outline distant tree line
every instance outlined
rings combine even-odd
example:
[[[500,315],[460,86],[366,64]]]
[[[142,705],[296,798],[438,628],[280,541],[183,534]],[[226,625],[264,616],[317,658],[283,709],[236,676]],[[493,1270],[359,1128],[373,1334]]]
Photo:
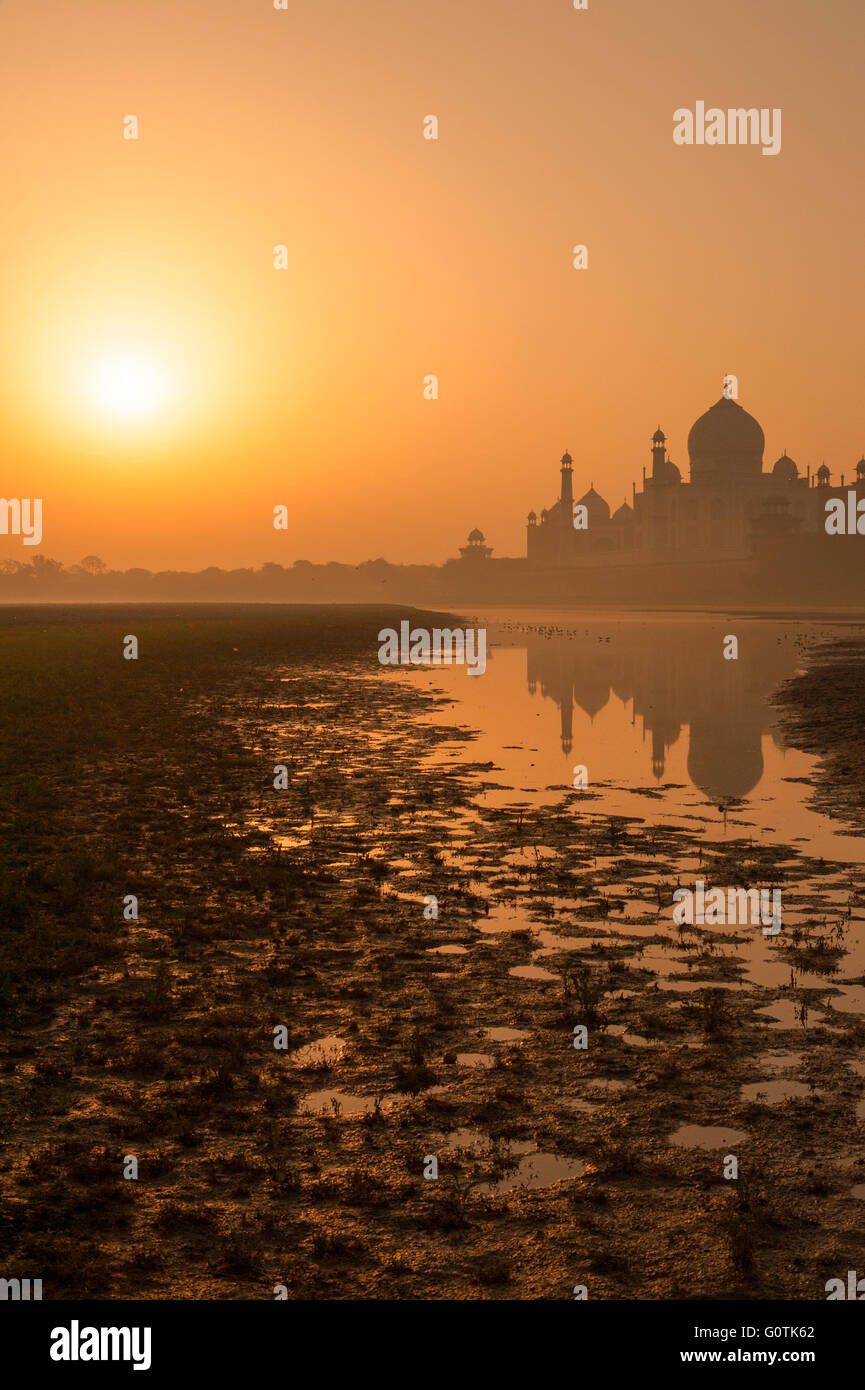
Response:
[[[257,568],[222,569],[212,566],[197,572],[166,570],[156,572],[136,567],[125,570],[110,569],[97,555],[89,555],[71,566],[44,555],[36,554],[27,560],[8,559],[0,563],[0,602],[55,601],[86,602],[138,601],[289,602],[295,601],[362,602],[384,596],[432,599],[442,586],[442,569],[435,566],[395,566],[380,558],[354,566],[335,562],[316,564],[300,559],[288,567],[268,562]]]

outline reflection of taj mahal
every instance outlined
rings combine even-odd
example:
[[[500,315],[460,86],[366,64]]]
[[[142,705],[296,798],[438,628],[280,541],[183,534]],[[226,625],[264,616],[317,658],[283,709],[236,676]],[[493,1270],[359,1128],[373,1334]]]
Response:
[[[826,498],[842,494],[844,476],[838,488],[832,488],[830,471],[824,463],[812,476],[809,466],[802,475],[795,462],[784,453],[769,472],[763,472],[764,435],[760,423],[726,394],[693,424],[688,437],[690,481],[684,483],[679,469],[668,455],[665,436],[659,427],[653,435],[651,473],[644,468],[641,490],[633,483],[631,505],[625,501],[614,513],[592,485],[578,500],[573,497],[573,458],[566,452],[561,461],[560,498],[539,517],[530,512],[527,529],[527,559],[531,565],[546,567],[705,560],[709,546],[712,560],[731,561],[746,559],[758,549],[761,541],[824,530]],[[865,458],[855,465],[855,482],[865,485]],[[584,509],[575,526],[575,505]]]
[[[664,779],[666,753],[688,727],[689,746],[687,768],[691,780],[713,803],[748,796],[763,775],[762,735],[772,727],[767,695],[794,669],[797,657],[792,642],[775,631],[742,638],[739,661],[726,661],[721,658],[722,632],[714,623],[611,624],[609,644],[599,639],[597,626],[583,636],[575,631],[567,637],[526,636],[528,689],[554,701],[560,708],[562,749],[568,755],[573,749],[573,713],[578,706],[593,720],[613,696],[632,705],[632,721],[640,723],[651,747],[651,767],[657,781]]]

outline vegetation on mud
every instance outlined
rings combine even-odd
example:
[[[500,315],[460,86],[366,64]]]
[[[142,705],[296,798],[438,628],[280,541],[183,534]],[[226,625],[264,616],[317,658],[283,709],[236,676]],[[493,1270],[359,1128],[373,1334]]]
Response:
[[[4,780],[0,933],[4,1056],[0,1097],[0,1264],[6,1277],[42,1277],[45,1297],[271,1298],[281,1284],[291,1297],[570,1298],[581,1283],[593,1299],[725,1296],[823,1298],[822,1281],[856,1265],[859,1209],[848,1193],[863,1151],[850,1063],[862,1058],[865,1030],[857,1013],[833,1010],[837,974],[851,940],[851,909],[819,909],[828,880],[859,895],[861,875],[744,842],[709,843],[697,829],[594,814],[592,796],[564,788],[555,808],[493,804],[494,771],[470,762],[470,732],[436,724],[436,699],[377,666],[375,634],[394,610],[107,610],[6,613],[0,623],[0,722]],[[712,881],[780,883],[802,899],[801,922],[772,947],[790,980],[769,986],[746,979],[737,952],[745,931],[671,926],[671,889],[696,866]],[[768,1045],[799,1048],[808,1095],[777,1106],[740,1098],[741,1083],[762,1079],[757,1055]],[[744,1131],[741,1186],[722,1179],[722,1152],[671,1147],[676,1126],[720,1122]],[[521,1164],[538,1158],[579,1172],[543,1186],[520,1185]],[[759,1011],[779,1004],[799,1011],[778,1029]],[[661,978],[651,953],[675,956],[680,975]],[[139,636],[140,660],[121,659],[123,634]],[[589,1051],[573,1049],[573,1025],[590,1027]],[[138,896],[139,920],[123,920],[125,895]],[[273,789],[274,765],[288,768],[287,790]],[[123,1180],[125,1156],[138,1158],[138,1180]],[[439,1178],[423,1178],[427,1156],[439,1157]],[[274,1048],[274,1028],[287,1029],[288,1049]],[[438,918],[423,915],[430,894],[438,898]],[[462,739],[460,759],[439,755]]]

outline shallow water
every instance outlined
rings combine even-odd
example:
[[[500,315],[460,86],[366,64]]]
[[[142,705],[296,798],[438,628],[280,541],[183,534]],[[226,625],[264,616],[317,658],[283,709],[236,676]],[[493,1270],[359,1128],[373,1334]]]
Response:
[[[489,1195],[500,1195],[519,1187],[536,1188],[548,1187],[558,1182],[583,1176],[587,1169],[587,1164],[582,1161],[548,1153],[530,1152],[520,1158],[514,1172],[497,1181],[479,1184],[476,1190]]]
[[[357,1116],[373,1113],[377,1103],[382,1111],[387,1109],[400,1097],[390,1094],[380,1097],[356,1095],[334,1089],[326,1089],[312,1092],[303,1099],[298,1108],[301,1113],[334,1116]]]
[[[343,1039],[335,1035],[331,1035],[306,1044],[289,1054],[291,1062],[302,1068],[313,1069],[331,1065],[340,1059],[345,1050],[346,1045]]]
[[[807,1084],[791,1080],[766,1080],[743,1085],[740,1093],[743,1101],[751,1100],[771,1104],[779,1104],[789,1099],[800,1099],[816,1094]]]
[[[495,1165],[477,1190],[489,1195],[580,1178],[586,1165],[555,1152],[562,1131],[543,1134],[541,1125],[552,1109],[573,1134],[616,1122],[616,1115],[659,1105],[649,1125],[657,1140],[682,1149],[726,1149],[759,1138],[777,1116],[738,1111],[741,1104],[800,1105],[777,1115],[778,1122],[800,1118],[825,1093],[801,1080],[794,1046],[811,1050],[865,1011],[865,915],[856,867],[863,862],[863,842],[807,806],[816,760],[785,748],[770,700],[771,692],[802,664],[802,643],[815,626],[722,619],[625,619],[607,615],[554,633],[539,618],[526,631],[491,626],[488,670],[479,680],[457,666],[399,672],[387,678],[445,696],[416,721],[454,732],[423,755],[465,789],[462,804],[407,795],[387,803],[408,831],[397,844],[386,819],[356,828],[331,811],[328,867],[344,873],[353,853],[376,865],[380,896],[416,905],[418,948],[426,953],[430,982],[443,982],[464,1017],[458,1042],[430,1043],[430,1064],[453,1108],[453,1122],[472,1119],[472,1100],[498,1091],[509,1096],[537,1083],[537,1053],[547,1042],[535,1019],[560,1000],[564,1017],[580,1018],[582,981],[595,991],[595,1024],[586,1073],[560,1087],[552,1105],[527,1105],[519,1119],[538,1141],[495,1141]],[[698,929],[673,922],[672,890],[720,872],[735,875],[746,862],[784,882],[783,931],[775,939],[750,922]],[[711,1052],[717,1033],[731,1040],[744,1022],[753,1044],[729,1094],[721,1098],[683,1058]],[[363,1115],[375,1104],[364,1082],[340,1075],[345,1091],[318,1091],[301,1102],[301,1113]],[[663,1107],[670,1066],[688,1073],[690,1106],[680,1118],[719,1121],[705,1125],[664,1123]],[[484,1158],[493,1140],[469,1128],[441,1138],[443,1149],[459,1145]],[[740,661],[723,662],[722,638],[733,631],[740,637]],[[588,769],[585,792],[572,786],[577,765]],[[560,1048],[576,1057],[567,1025]],[[501,972],[502,1013],[493,1012]],[[324,819],[316,812],[315,834],[323,834]],[[481,982],[486,993],[465,1003]],[[598,1033],[608,1056],[597,1058]],[[612,640],[597,644],[599,626]],[[755,1023],[763,1039],[753,1048]]]
[[[769,698],[774,688],[802,668],[804,644],[861,629],[854,624],[725,617],[603,615],[575,620],[551,613],[531,613],[512,623],[500,615],[481,621],[488,633],[488,663],[483,677],[468,678],[464,666],[416,669],[410,679],[441,689],[458,704],[436,708],[434,722],[448,718],[481,731],[472,749],[480,762],[492,761],[502,789],[485,793],[486,805],[527,799],[537,804],[552,804],[574,783],[574,767],[587,768],[586,813],[634,815],[672,824],[704,826],[713,839],[749,837],[763,843],[789,843],[806,853],[845,862],[862,862],[862,838],[840,835],[836,824],[806,805],[809,781],[815,774],[816,759],[784,745]],[[730,633],[739,637],[738,660],[723,659],[723,638]],[[437,758],[462,757],[464,747],[441,746]]]
[[[683,1126],[668,1137],[668,1141],[672,1146],[712,1150],[748,1141],[748,1135],[742,1131],[720,1126],[703,1126],[692,1124]]]
[[[590,951],[594,943],[633,942],[632,966],[653,971],[661,989],[688,1000],[708,986],[731,994],[750,986],[828,991],[804,1010],[794,999],[776,1001],[759,1013],[770,1030],[832,1027],[831,1012],[865,1014],[865,987],[855,982],[865,971],[865,908],[849,874],[865,860],[864,839],[807,805],[818,772],[815,758],[785,746],[771,701],[772,692],[802,667],[806,645],[859,628],[856,624],[704,617],[606,615],[576,620],[539,612],[511,621],[499,615],[488,621],[488,666],[482,678],[468,678],[464,667],[418,668],[405,678],[444,692],[451,702],[438,704],[428,719],[478,731],[471,753],[478,763],[492,765],[475,802],[482,811],[508,806],[567,806],[578,827],[626,816],[651,835],[653,827],[683,830],[694,839],[677,854],[672,870],[631,859],[625,876],[617,853],[567,858],[541,842],[504,852],[501,869],[517,883],[506,902],[486,903],[475,928],[486,936],[524,931],[532,938],[525,963],[510,969],[510,976],[546,984],[559,980],[568,963],[561,953]],[[704,878],[702,843],[730,847],[734,864],[751,844],[791,867],[778,937],[764,935],[758,924],[720,926],[715,942],[698,946],[672,924],[672,888]],[[471,817],[460,816],[444,858],[466,873],[479,902],[490,892],[472,844]],[[837,960],[821,961],[819,949],[803,949],[794,963],[785,954],[800,929],[843,947]],[[548,872],[574,878],[574,895],[545,894],[547,921],[536,890]],[[465,758],[464,742],[440,743],[432,758],[442,764]],[[724,638],[738,636],[739,660],[723,659]],[[559,914],[573,918],[592,935],[570,936]],[[585,767],[589,785],[574,798],[574,773]],[[598,889],[594,902],[585,896],[587,873]],[[641,951],[639,937],[652,938]]]
[[[485,1069],[491,1068],[494,1064],[494,1059],[490,1054],[474,1053],[458,1053],[456,1059],[458,1065],[474,1068]]]

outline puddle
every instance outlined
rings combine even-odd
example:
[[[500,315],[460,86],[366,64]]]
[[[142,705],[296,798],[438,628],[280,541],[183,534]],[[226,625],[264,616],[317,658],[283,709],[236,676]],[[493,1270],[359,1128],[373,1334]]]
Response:
[[[433,1147],[443,1151],[454,1152],[464,1150],[477,1153],[482,1152],[490,1147],[490,1139],[480,1132],[469,1127],[462,1127],[444,1136],[436,1136],[433,1142]]]
[[[740,1092],[741,1100],[761,1101],[768,1104],[778,1104],[792,1098],[803,1098],[816,1093],[806,1084],[792,1080],[769,1080],[742,1085]]]
[[[513,1169],[502,1178],[476,1184],[473,1190],[478,1193],[497,1195],[522,1187],[535,1188],[547,1188],[556,1183],[581,1177],[587,1170],[587,1164],[583,1161],[539,1151],[534,1140],[495,1140],[472,1127],[462,1127],[446,1135],[436,1136],[433,1141],[433,1151],[456,1153],[460,1150],[492,1159],[503,1154],[518,1161]]]
[[[488,1054],[476,1053],[457,1053],[457,1063],[462,1066],[473,1068],[488,1069],[493,1067],[494,1063],[494,1058]]]
[[[749,1139],[746,1133],[729,1128],[714,1126],[701,1126],[692,1124],[682,1126],[668,1137],[668,1143],[674,1146],[688,1148],[697,1148],[709,1150],[727,1147],[745,1142]]]
[[[691,980],[676,976],[678,977],[662,978],[659,982],[662,989],[677,992],[684,992],[689,993],[705,989],[738,990],[743,988],[742,984],[731,982],[696,980]]]
[[[520,911],[515,911],[512,905],[497,905],[491,907],[489,913],[484,920],[475,924],[480,932],[486,934],[501,934],[520,931],[536,931],[539,924]]]
[[[757,1016],[766,1019],[771,1030],[785,1031],[804,1029],[823,1019],[823,1012],[802,1005],[799,1001],[781,1000],[755,1011]]]
[[[547,1188],[556,1183],[581,1177],[587,1170],[587,1164],[583,1161],[540,1152],[523,1155],[518,1164],[515,1172],[495,1182],[479,1184],[474,1191],[491,1195],[500,1195],[520,1187],[533,1188]]]
[[[342,1057],[346,1049],[346,1043],[338,1036],[333,1035],[306,1044],[290,1054],[290,1060],[300,1067],[311,1069],[331,1065]]]
[[[769,1052],[761,1054],[756,1058],[756,1062],[759,1067],[771,1075],[777,1075],[783,1072],[792,1070],[801,1064],[804,1054],[799,1052],[780,1051],[782,1052]]]
[[[537,953],[539,958],[551,955],[561,951],[583,951],[589,949],[596,944],[594,940],[586,938],[563,937],[548,929],[537,930],[537,924],[534,924],[538,939],[543,949],[539,949]]]
[[[560,975],[551,972],[539,966],[531,965],[513,967],[507,972],[511,977],[542,981],[556,981],[561,979]]]
[[[606,1032],[611,1035],[619,1037],[626,1045],[638,1047],[649,1047],[656,1046],[657,1044],[640,1035],[629,1032],[626,1025],[607,1025]]]
[[[827,1001],[833,1009],[839,1012],[850,1013],[861,1015],[865,1014],[865,987],[858,985],[852,986],[843,986],[839,995],[830,996]]]
[[[345,1116],[349,1117],[371,1113],[375,1107],[377,1098],[373,1096],[358,1096],[332,1089],[314,1091],[304,1098],[298,1107],[299,1113],[306,1114]],[[381,1110],[391,1107],[399,1098],[396,1094],[387,1094],[378,1098]]]
[[[558,851],[548,846],[538,845],[533,845],[526,848],[511,850],[502,856],[502,862],[509,865],[534,869],[539,861],[558,858]]]

